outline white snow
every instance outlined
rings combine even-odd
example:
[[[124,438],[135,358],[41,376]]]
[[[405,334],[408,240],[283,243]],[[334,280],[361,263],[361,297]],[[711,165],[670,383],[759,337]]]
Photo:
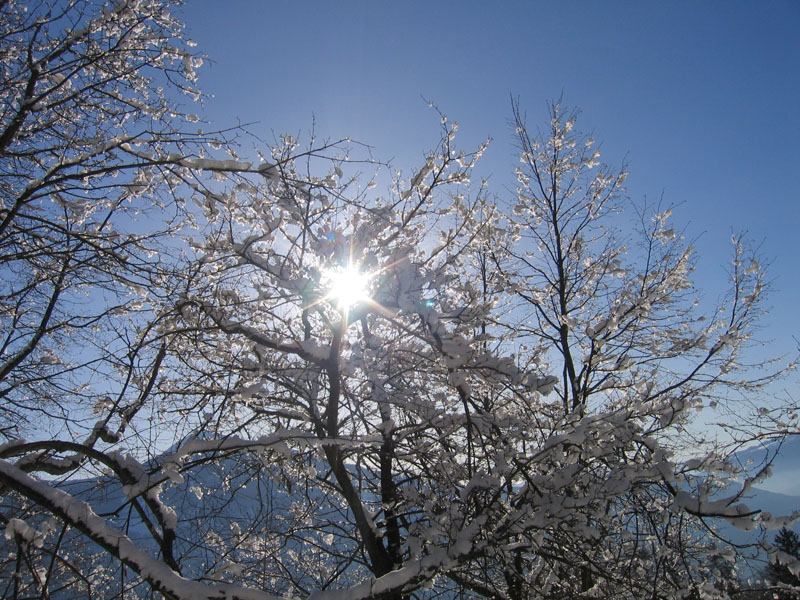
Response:
[[[8,523],[5,530],[5,537],[9,540],[14,540],[18,535],[26,544],[30,544],[38,548],[42,548],[44,535],[40,532],[35,530],[22,520],[17,518],[11,518]]]
[[[178,163],[186,168],[215,171],[249,171],[253,163],[233,160],[217,160],[198,158],[184,158]]]

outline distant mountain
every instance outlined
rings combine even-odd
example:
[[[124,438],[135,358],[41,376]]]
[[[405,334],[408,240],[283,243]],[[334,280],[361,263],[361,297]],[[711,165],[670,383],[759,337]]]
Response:
[[[777,516],[787,516],[800,509],[800,436],[792,436],[781,442],[774,441],[742,450],[735,455],[735,460],[753,474],[771,460],[772,475],[752,488],[743,501],[752,509],[757,509]],[[761,530],[743,531],[724,521],[719,521],[717,525],[719,534],[731,543],[740,545],[756,543],[761,537],[770,543],[778,532]],[[742,576],[760,580],[768,555],[756,548],[752,548],[748,553],[752,558],[746,565],[740,564]],[[800,525],[792,528],[800,532]]]
[[[773,460],[771,467],[772,473],[771,477],[758,485],[760,489],[792,497],[800,497],[800,434],[787,437],[783,442],[774,441],[758,446],[754,446],[737,453],[737,458],[744,464],[750,463],[752,469],[755,469],[769,459]],[[800,509],[800,502],[795,504],[795,508]]]

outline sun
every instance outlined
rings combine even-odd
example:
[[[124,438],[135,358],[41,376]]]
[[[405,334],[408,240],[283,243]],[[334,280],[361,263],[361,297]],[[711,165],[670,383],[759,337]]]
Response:
[[[341,310],[348,310],[356,305],[370,300],[369,290],[370,274],[361,271],[357,264],[349,264],[345,267],[339,267],[326,271],[325,276],[327,280],[327,298],[334,300]]]

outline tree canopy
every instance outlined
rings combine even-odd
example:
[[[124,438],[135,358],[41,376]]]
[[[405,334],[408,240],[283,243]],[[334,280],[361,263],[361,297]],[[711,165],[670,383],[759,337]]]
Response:
[[[517,101],[511,106],[519,154],[516,192],[497,196],[485,182],[470,182],[484,147],[464,150],[457,145],[457,125],[441,115],[439,143],[410,172],[392,171],[355,142],[283,137],[245,151],[246,131],[202,131],[177,98],[197,99],[195,70],[202,63],[163,1],[143,0],[107,4],[50,2],[0,4],[0,190],[0,319],[3,339],[0,360],[0,521],[5,527],[2,594],[7,597],[143,597],[156,593],[166,598],[390,598],[456,596],[514,599],[590,597],[658,598],[721,595],[715,556],[734,562],[737,550],[714,534],[715,519],[747,528],[787,524],[741,502],[755,479],[740,481],[723,448],[687,453],[688,426],[697,410],[735,395],[756,395],[782,371],[751,370],[741,358],[763,303],[764,271],[742,241],[735,237],[729,296],[705,312],[692,281],[693,250],[670,223],[670,208],[637,204],[624,194],[625,169],[604,165],[594,140],[577,130],[577,113],[553,102],[546,130],[534,136]],[[751,437],[777,431],[749,428]]]

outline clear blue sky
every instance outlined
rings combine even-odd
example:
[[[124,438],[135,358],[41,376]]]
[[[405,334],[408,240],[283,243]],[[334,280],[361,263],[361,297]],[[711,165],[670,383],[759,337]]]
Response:
[[[431,101],[460,126],[462,147],[475,146],[488,135],[494,139],[478,170],[501,195],[513,186],[514,148],[510,126],[510,95],[519,96],[532,126],[545,123],[546,101],[563,94],[565,103],[582,109],[579,127],[603,141],[603,159],[615,165],[627,158],[631,174],[626,185],[632,198],[676,203],[675,222],[700,237],[698,283],[712,301],[720,293],[731,231],[747,231],[770,262],[774,288],[765,336],[778,342],[770,349],[789,353],[795,346],[791,336],[800,336],[797,301],[800,296],[800,253],[797,249],[800,216],[800,1],[633,2],[591,1],[542,2],[300,1],[191,0],[181,11],[191,36],[210,59],[200,71],[201,86],[216,97],[207,101],[202,115],[218,126],[257,121],[250,129],[270,140],[273,133],[308,132],[313,116],[322,137],[349,137],[375,146],[375,155],[405,169],[413,168],[438,139],[438,120],[421,97]]]

